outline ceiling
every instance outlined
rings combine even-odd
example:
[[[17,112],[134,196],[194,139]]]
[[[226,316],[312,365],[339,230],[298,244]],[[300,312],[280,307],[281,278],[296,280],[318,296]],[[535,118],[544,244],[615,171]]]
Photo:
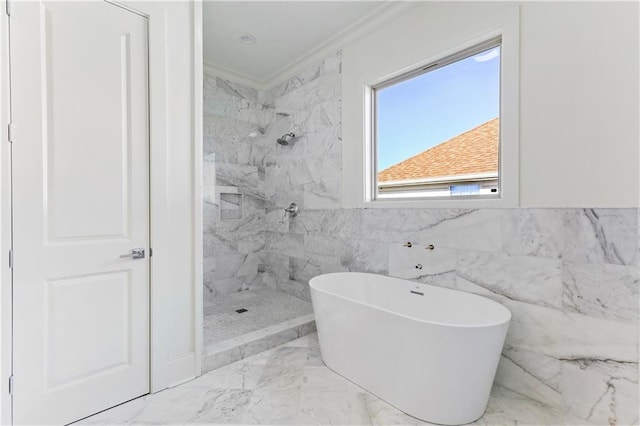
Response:
[[[239,1],[205,1],[203,8],[204,52],[205,64],[259,83],[264,83],[273,78],[304,56],[349,29],[356,26],[366,18],[385,6],[386,1]],[[246,33],[255,36],[255,44],[243,44],[239,38]]]

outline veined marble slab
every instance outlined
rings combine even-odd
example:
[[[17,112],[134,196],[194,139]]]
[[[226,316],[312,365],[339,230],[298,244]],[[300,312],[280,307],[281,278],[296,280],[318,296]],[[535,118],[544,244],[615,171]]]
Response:
[[[174,424],[197,423],[221,424],[322,425],[428,425],[405,414],[330,370],[321,363],[317,335],[311,334],[304,337],[220,368],[182,385],[126,403],[83,420],[78,424]],[[500,386],[494,386],[485,415],[473,424],[480,425],[555,425],[564,423],[563,413],[556,408],[539,403]]]

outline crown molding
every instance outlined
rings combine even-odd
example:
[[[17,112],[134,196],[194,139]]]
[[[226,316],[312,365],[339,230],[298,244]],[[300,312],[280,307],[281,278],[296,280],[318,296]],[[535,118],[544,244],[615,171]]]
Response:
[[[268,88],[272,88],[294,76],[308,67],[320,60],[342,49],[355,41],[379,28],[382,25],[390,21],[423,3],[419,1],[409,1],[395,0],[382,5],[358,20],[343,30],[298,58],[274,72],[264,81],[264,85]]]
[[[239,73],[230,69],[205,61],[203,63],[203,69],[205,73],[214,76],[250,87],[259,90],[266,90],[268,87],[262,82],[242,73]]]
[[[382,25],[421,5],[422,1],[413,1],[393,0],[380,6],[347,27],[343,30],[298,58],[282,67],[263,80],[258,80],[242,73],[205,61],[204,66],[205,72],[226,79],[260,90],[268,90],[289,79],[320,60],[340,50],[364,36],[374,31]]]

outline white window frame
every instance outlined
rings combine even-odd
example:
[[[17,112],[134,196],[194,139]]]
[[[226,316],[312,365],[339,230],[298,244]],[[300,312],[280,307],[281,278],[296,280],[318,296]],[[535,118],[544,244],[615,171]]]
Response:
[[[417,200],[451,200],[472,199],[500,199],[501,185],[501,169],[500,154],[502,147],[501,139],[499,140],[498,178],[498,192],[494,194],[480,194],[468,196],[436,195],[428,195],[426,190],[402,191],[391,191],[382,195],[378,189],[378,147],[378,138],[377,131],[378,117],[377,92],[390,87],[424,75],[491,49],[498,47],[502,50],[502,37],[498,36],[458,51],[454,53],[440,58],[425,65],[421,65],[409,71],[368,87],[370,92],[368,97],[371,103],[368,107],[369,121],[371,126],[370,137],[366,142],[369,146],[367,150],[371,156],[367,158],[366,177],[370,182],[367,188],[372,192],[366,195],[368,200],[375,201],[404,200],[408,201]],[[501,123],[501,111],[499,107],[498,117]],[[499,83],[499,93],[503,84]],[[499,139],[502,136],[499,131]],[[501,108],[502,103],[498,104]]]
[[[506,208],[519,206],[519,125],[520,4],[504,2],[477,3],[471,2],[418,2],[406,13],[389,22],[376,27],[374,31],[346,45],[342,51],[342,145],[341,208]],[[502,166],[501,198],[489,200],[396,200],[372,201],[365,195],[371,193],[367,187],[370,183],[366,178],[365,170],[370,153],[365,142],[371,135],[371,127],[367,109],[370,104],[370,95],[367,88],[441,58],[495,37],[502,37],[501,60],[501,131],[503,145],[500,159]]]
[[[372,81],[365,81],[362,86],[363,100],[363,132],[364,158],[361,159],[363,166],[360,179],[364,180],[364,191],[359,195],[364,199],[361,206],[365,208],[405,208],[409,207],[424,208],[494,208],[517,207],[519,203],[518,191],[519,185],[519,132],[518,128],[519,112],[519,91],[518,42],[517,37],[511,37],[502,30],[495,30],[444,50],[421,61],[401,67],[395,72],[379,77]],[[373,175],[376,168],[373,151],[374,145],[373,122],[373,89],[381,83],[399,78],[412,71],[421,69],[442,59],[450,57],[496,39],[501,39],[500,92],[500,139],[499,162],[500,166],[499,181],[500,192],[498,197],[422,197],[411,199],[401,196],[378,199],[374,197],[375,191]]]

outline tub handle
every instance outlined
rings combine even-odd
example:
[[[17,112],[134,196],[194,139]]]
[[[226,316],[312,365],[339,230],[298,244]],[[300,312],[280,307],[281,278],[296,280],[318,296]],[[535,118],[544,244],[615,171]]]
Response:
[[[403,247],[406,247],[411,248],[412,247],[412,243],[410,242],[406,242],[408,243],[403,244]]]
[[[435,248],[433,244],[430,244],[426,246],[425,249],[430,250],[434,250]]]
[[[418,269],[422,269],[423,267],[423,265],[422,264],[419,264],[415,265],[415,268]]]

